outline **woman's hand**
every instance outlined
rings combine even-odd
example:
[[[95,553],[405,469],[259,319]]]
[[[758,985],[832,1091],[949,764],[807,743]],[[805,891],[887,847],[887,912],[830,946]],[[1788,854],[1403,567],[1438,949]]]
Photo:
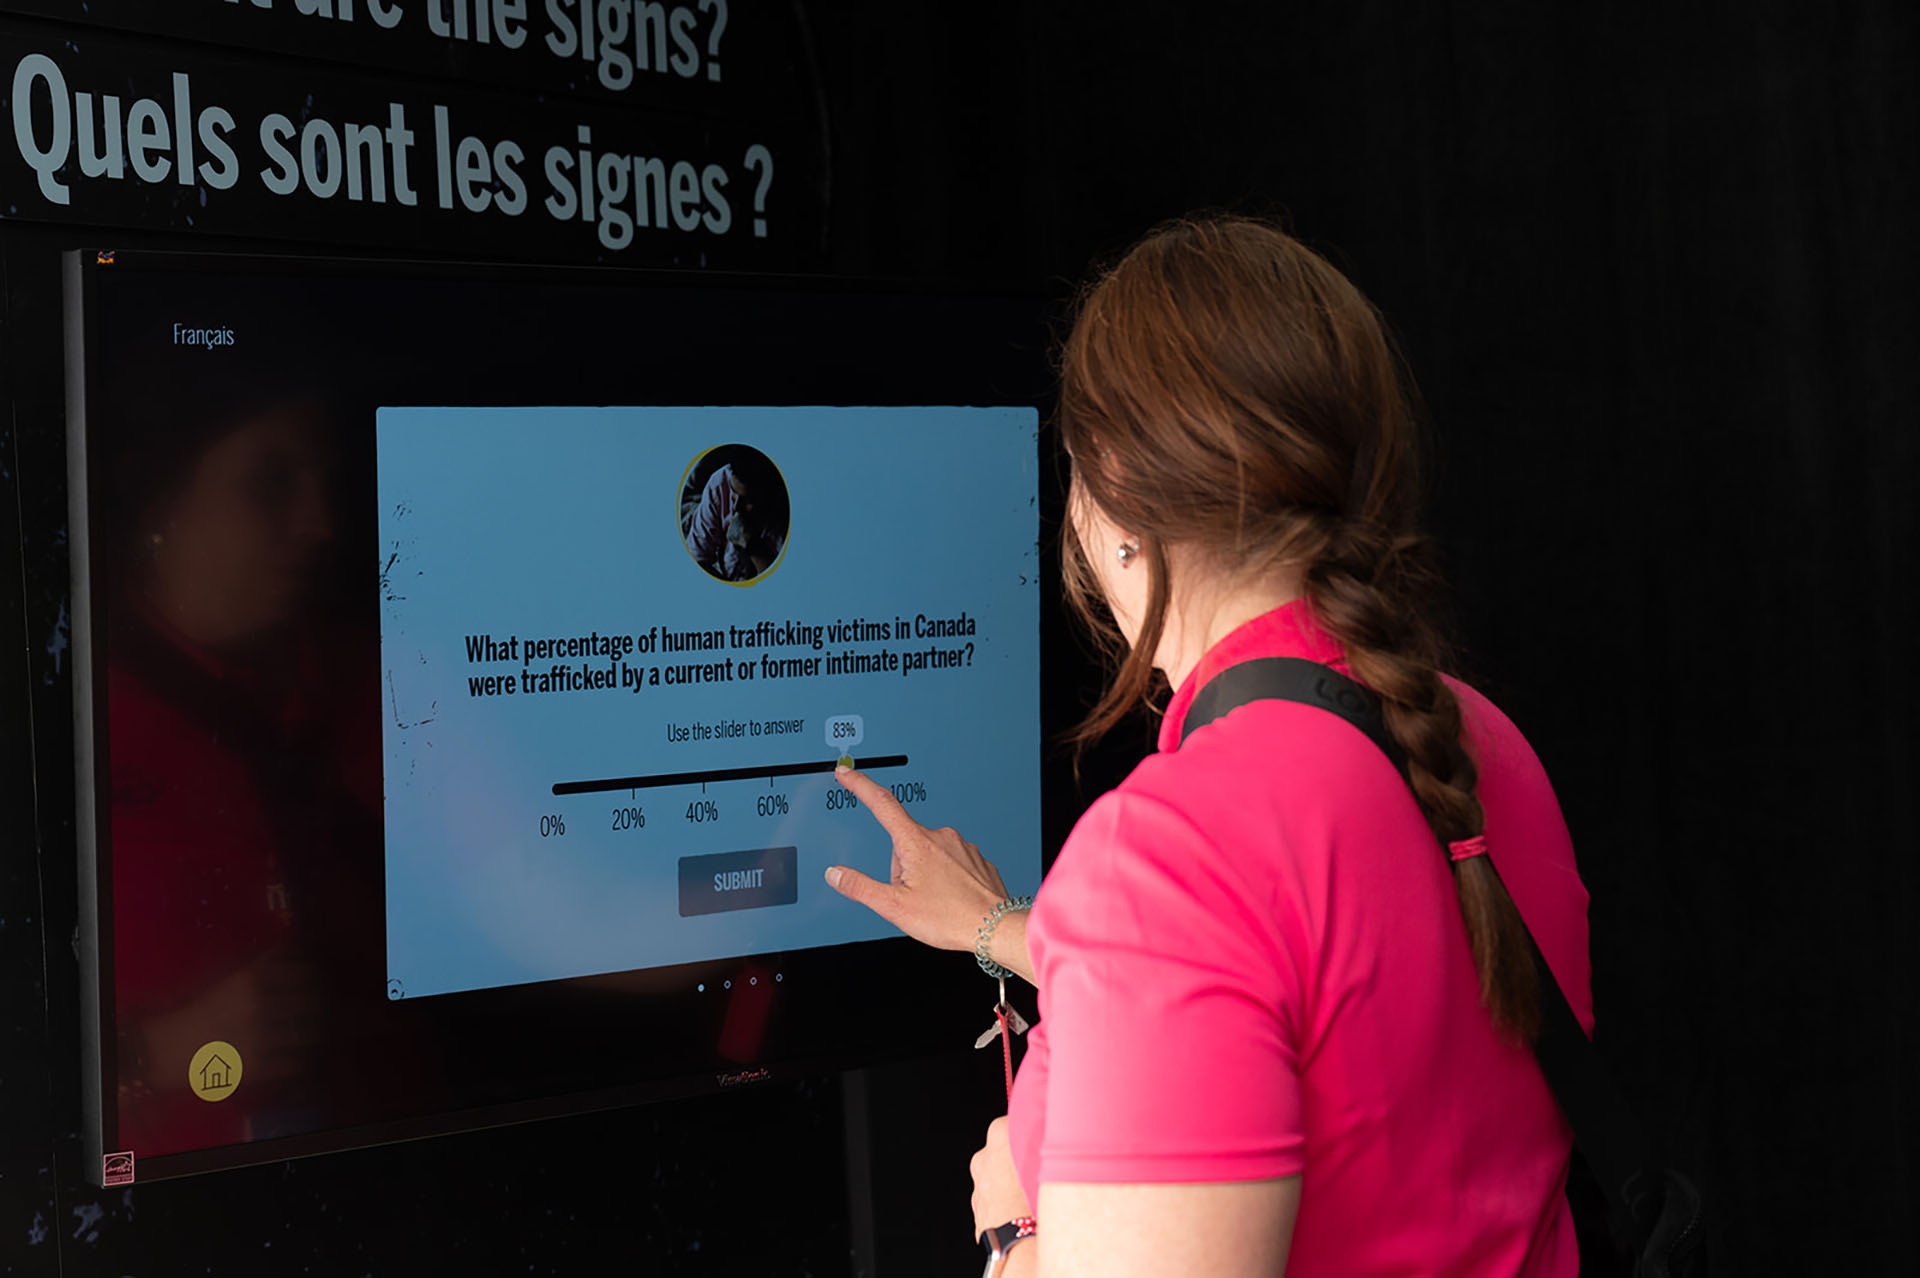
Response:
[[[825,871],[828,883],[848,898],[866,905],[909,936],[942,950],[973,951],[982,919],[1008,895],[1000,874],[976,847],[950,828],[928,830],[912,818],[890,791],[858,771],[838,768],[836,780],[857,796],[893,839],[890,881],[882,883],[848,867],[834,866]],[[1033,975],[1025,944],[1024,915],[1016,911],[995,927],[993,959],[1031,982]]]
[[[971,1202],[974,1220],[974,1236],[976,1240],[988,1229],[997,1227],[1019,1217],[1032,1215],[1032,1209],[1015,1170],[1008,1137],[1008,1119],[1004,1116],[993,1120],[987,1131],[985,1145],[971,1158],[970,1169],[974,1186]]]

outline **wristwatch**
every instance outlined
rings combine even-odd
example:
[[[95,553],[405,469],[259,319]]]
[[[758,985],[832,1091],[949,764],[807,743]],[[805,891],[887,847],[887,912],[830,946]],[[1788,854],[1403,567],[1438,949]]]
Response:
[[[980,1243],[989,1250],[989,1255],[982,1278],[999,1278],[1008,1254],[1014,1246],[1034,1236],[1037,1229],[1035,1218],[1023,1215],[997,1227],[989,1228],[980,1235]]]

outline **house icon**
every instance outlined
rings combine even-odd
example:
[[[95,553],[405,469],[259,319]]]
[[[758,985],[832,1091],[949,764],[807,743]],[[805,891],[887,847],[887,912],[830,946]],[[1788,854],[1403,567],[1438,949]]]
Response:
[[[200,1070],[200,1092],[206,1092],[225,1089],[231,1085],[230,1078],[232,1066],[216,1052]]]
[[[186,1081],[190,1089],[202,1100],[212,1102],[224,1101],[236,1093],[243,1076],[244,1068],[240,1052],[227,1040],[212,1040],[202,1045],[194,1054],[186,1069]]]

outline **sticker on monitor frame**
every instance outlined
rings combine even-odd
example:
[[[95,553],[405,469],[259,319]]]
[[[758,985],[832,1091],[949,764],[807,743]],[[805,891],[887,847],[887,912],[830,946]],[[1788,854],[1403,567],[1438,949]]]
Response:
[[[102,1162],[102,1185],[109,1188],[133,1183],[135,1178],[135,1154],[131,1151],[104,1154]]]

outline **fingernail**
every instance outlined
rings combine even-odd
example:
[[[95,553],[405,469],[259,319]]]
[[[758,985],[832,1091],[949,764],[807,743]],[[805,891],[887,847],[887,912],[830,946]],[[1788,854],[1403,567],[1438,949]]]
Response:
[[[844,765],[836,764],[834,771],[837,776],[847,774],[854,770]]]
[[[842,875],[842,867],[832,866],[826,869],[825,877],[828,884],[837,889]]]

